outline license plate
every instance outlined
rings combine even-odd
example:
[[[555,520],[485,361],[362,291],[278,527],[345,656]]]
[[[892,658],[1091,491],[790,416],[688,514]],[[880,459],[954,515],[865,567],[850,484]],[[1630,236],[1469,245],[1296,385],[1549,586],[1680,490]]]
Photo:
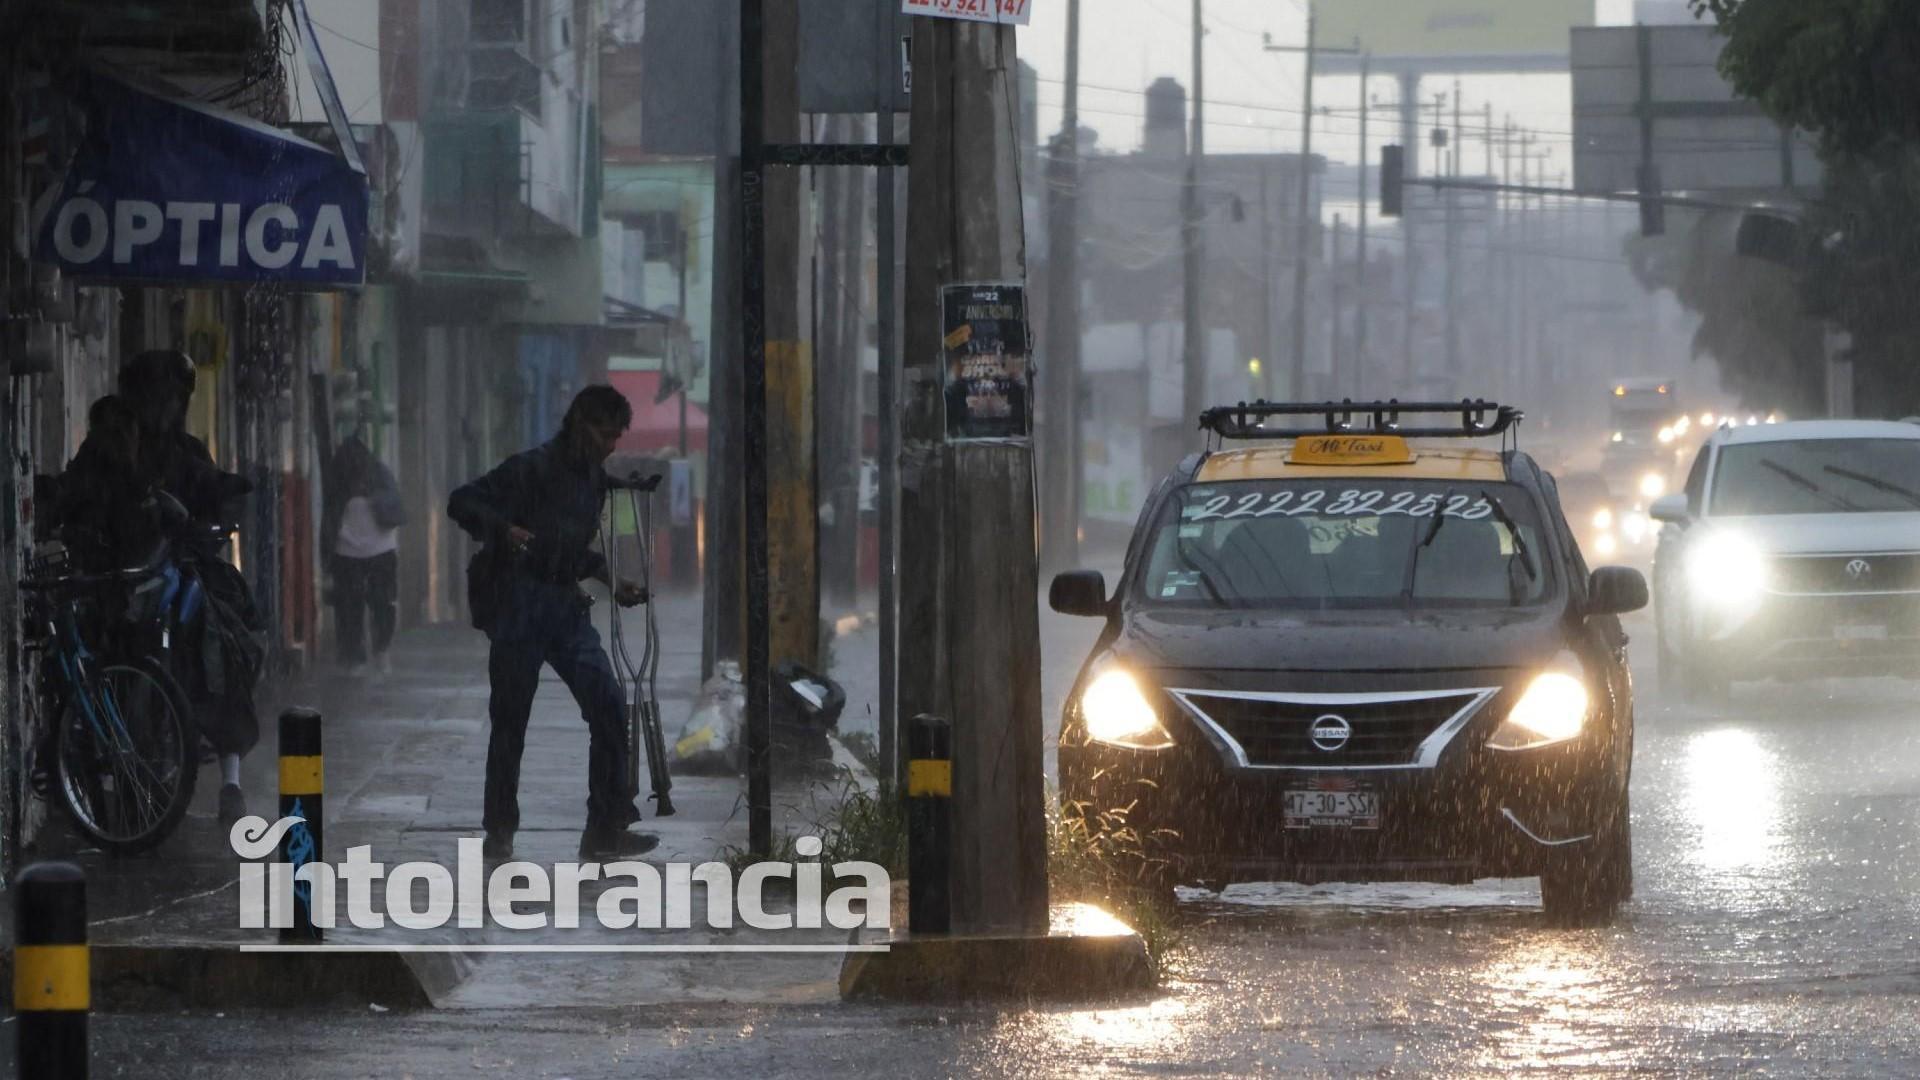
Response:
[[[1890,636],[1886,625],[1836,625],[1834,629],[1835,639],[1843,641],[1885,640]]]
[[[1284,793],[1284,827],[1290,829],[1325,827],[1360,829],[1377,829],[1379,825],[1379,795],[1375,791],[1291,790]]]

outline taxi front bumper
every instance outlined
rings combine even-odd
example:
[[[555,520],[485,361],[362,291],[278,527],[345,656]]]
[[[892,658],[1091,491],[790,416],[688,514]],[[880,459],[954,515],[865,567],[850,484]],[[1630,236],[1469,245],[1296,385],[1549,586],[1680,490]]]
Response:
[[[1493,751],[1471,729],[1436,766],[1365,770],[1256,768],[1235,766],[1202,740],[1188,738],[1163,751],[1138,751],[1091,742],[1059,748],[1062,804],[1085,815],[1090,824],[1124,825],[1147,857],[1175,866],[1183,880],[1217,882],[1276,880],[1301,882],[1419,880],[1462,882],[1485,876],[1535,876],[1563,858],[1589,850],[1625,804],[1625,774],[1614,767],[1603,735],[1597,731],[1560,745],[1519,752]],[[1289,827],[1284,810],[1288,793],[1330,788],[1371,792],[1378,796],[1378,820],[1371,828],[1340,825]]]

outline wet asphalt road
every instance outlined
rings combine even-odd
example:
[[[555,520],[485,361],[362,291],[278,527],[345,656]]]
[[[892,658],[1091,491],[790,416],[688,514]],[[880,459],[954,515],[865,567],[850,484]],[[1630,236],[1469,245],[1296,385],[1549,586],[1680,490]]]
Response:
[[[1614,929],[1570,932],[1543,926],[1533,881],[1482,882],[1473,886],[1232,887],[1224,896],[1191,894],[1177,917],[1185,946],[1159,996],[1113,1006],[1028,1009],[714,1005],[617,1011],[588,1009],[369,1014],[96,1017],[97,1076],[926,1076],[1437,1075],[1576,1074],[1920,1076],[1920,733],[1919,684],[1893,680],[1738,685],[1730,706],[1686,706],[1662,698],[1652,671],[1650,626],[1636,626],[1640,700],[1634,795],[1636,897]]]

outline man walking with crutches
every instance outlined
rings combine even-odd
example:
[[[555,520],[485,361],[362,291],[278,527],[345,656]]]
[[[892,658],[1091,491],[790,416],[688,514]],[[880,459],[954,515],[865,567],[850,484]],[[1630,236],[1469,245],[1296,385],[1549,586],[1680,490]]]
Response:
[[[520,766],[532,703],[542,666],[551,666],[571,691],[590,730],[587,818],[578,853],[585,861],[639,855],[657,846],[658,837],[626,829],[640,819],[627,769],[629,748],[623,694],[589,617],[590,601],[578,583],[591,578],[609,584],[619,605],[631,607],[648,599],[642,587],[628,580],[610,581],[605,557],[591,549],[607,487],[604,464],[633,418],[628,400],[610,385],[585,387],[572,401],[556,439],[509,458],[488,474],[457,489],[449,498],[448,516],[484,545],[469,568],[469,598],[475,625],[488,633],[491,725],[484,806],[485,856],[493,860],[509,859],[519,820],[517,797]]]

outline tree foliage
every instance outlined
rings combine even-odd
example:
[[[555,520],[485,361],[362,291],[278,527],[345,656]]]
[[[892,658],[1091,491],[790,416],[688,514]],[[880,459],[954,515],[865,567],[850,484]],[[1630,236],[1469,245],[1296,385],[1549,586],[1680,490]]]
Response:
[[[1904,414],[1920,410],[1920,195],[1920,3],[1913,0],[1691,0],[1697,14],[1714,17],[1726,39],[1719,67],[1738,93],[1759,103],[1775,120],[1816,134],[1826,171],[1820,196],[1809,208],[1804,222],[1804,260],[1797,274],[1797,295],[1807,317],[1828,320],[1852,334],[1857,406],[1863,413]]]
[[[1691,0],[1696,13],[1715,17],[1727,39],[1719,67],[1738,93],[1757,102],[1780,122],[1816,133],[1830,153],[1866,153],[1888,140],[1920,140],[1920,5],[1909,0]]]

